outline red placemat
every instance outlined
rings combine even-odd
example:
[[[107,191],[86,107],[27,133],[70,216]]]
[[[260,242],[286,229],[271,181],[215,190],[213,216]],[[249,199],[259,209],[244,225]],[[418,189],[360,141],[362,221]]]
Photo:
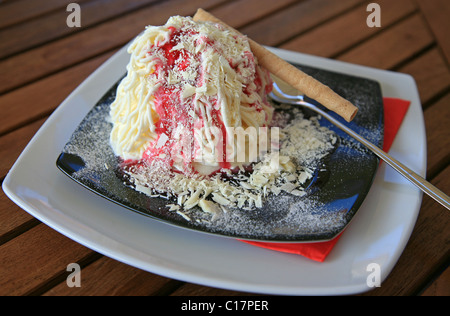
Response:
[[[336,244],[342,234],[342,233],[332,240],[324,242],[306,243],[278,243],[264,242],[242,241],[252,245],[278,251],[301,255],[315,261],[323,262]],[[385,124],[383,151],[388,152],[392,144],[410,105],[410,101],[394,98],[384,98],[384,126]]]

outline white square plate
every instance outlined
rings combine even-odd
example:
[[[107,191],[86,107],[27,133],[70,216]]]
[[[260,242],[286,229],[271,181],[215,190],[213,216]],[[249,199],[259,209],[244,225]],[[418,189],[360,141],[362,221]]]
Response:
[[[372,271],[367,267],[372,263],[379,264],[382,282],[392,270],[407,243],[417,218],[422,198],[422,192],[383,163],[379,169],[370,192],[356,215],[325,262],[319,263],[300,256],[276,252],[252,246],[230,238],[208,235],[172,226],[132,212],[100,197],[77,184],[58,170],[55,164],[56,159],[73,132],[91,108],[124,73],[129,57],[124,47],[100,67],[88,78],[58,107],[33,138],[18,159],[3,182],[3,189],[7,196],[27,212],[54,229],[81,244],[107,256],[144,270],[170,278],[213,287],[266,294],[291,295],[342,295],[359,293],[371,290],[366,281]],[[364,67],[289,51],[269,48],[274,52],[289,61],[329,70],[376,80],[381,84],[383,96],[411,100],[411,105],[389,153],[421,175],[425,177],[426,165],[426,139],[422,108],[414,79],[408,75]]]

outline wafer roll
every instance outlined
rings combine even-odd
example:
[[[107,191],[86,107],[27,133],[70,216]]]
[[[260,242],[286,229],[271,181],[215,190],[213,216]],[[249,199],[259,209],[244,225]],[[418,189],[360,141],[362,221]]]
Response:
[[[335,112],[349,122],[354,118],[358,110],[353,104],[336,93],[330,88],[279,57],[254,41],[248,38],[249,43],[252,51],[258,60],[259,64],[265,68],[270,72],[307,96],[317,101],[330,110]],[[198,9],[193,18],[196,21],[208,21],[222,24],[225,27],[239,33],[238,31],[223,22],[209,13],[202,9]]]

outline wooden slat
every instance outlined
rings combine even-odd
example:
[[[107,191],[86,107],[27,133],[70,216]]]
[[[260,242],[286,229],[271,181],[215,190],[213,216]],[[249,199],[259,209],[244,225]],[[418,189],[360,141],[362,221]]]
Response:
[[[304,1],[276,13],[260,21],[239,30],[260,44],[272,46],[277,46],[305,31],[349,9],[362,2],[361,0],[344,0],[340,1],[326,0],[317,0],[313,1]]]
[[[432,282],[426,290],[422,293],[421,292],[421,296],[450,296],[450,268],[447,268],[437,279]]]
[[[52,11],[61,9],[65,9],[69,3],[73,2],[73,0],[48,0],[44,1],[28,0],[18,0],[14,1],[8,1],[1,4],[0,9],[0,28],[9,26],[25,21],[32,19],[36,17]],[[81,3],[87,0],[78,0],[77,3]]]
[[[447,94],[435,104],[426,109],[424,113],[425,121],[425,125],[427,136],[427,167],[427,177],[433,176],[450,162],[450,130],[449,126],[450,110],[450,94]]]
[[[397,71],[409,74],[413,76],[417,84],[422,104],[427,104],[450,88],[450,71],[445,62],[438,48],[433,48],[402,67]]]
[[[417,0],[422,12],[438,43],[441,50],[446,58],[447,64],[450,65],[450,38],[449,34],[450,26],[450,2],[447,0]]]
[[[192,15],[198,6],[207,8],[224,1],[222,0],[193,0],[189,1],[179,0],[158,2],[154,5],[124,16],[101,24],[50,43],[7,59],[0,62],[0,93],[20,86],[95,56],[124,45],[142,31],[147,24],[160,25],[165,23],[169,17],[176,14],[185,15]]]
[[[68,287],[65,280],[42,295],[47,296],[78,296],[82,295],[97,296],[124,296],[128,295],[139,296],[164,295],[172,291],[173,288],[178,286],[179,282],[138,269],[106,257],[103,257],[81,270],[80,279],[80,287]]]
[[[0,118],[0,135],[32,120],[49,114],[84,80],[97,68],[116,51],[111,51],[77,65],[15,90],[11,92],[0,96],[0,105],[3,114]]]
[[[0,245],[8,241],[34,226],[39,223],[34,217],[27,213],[18,206],[11,201],[3,192],[0,192]]]
[[[0,155],[2,158],[0,161],[0,179],[3,179],[18,157],[32,137],[43,123],[45,119],[43,119],[26,126],[10,134],[0,137]],[[0,224],[0,244],[1,244],[30,227],[36,223],[33,217],[21,209],[16,205],[1,191],[0,194]]]
[[[44,224],[40,224],[10,241],[0,246],[0,295],[21,295],[32,294],[48,282],[50,283],[65,273],[68,264],[75,263],[84,260],[87,256],[92,255],[92,251],[62,235]]]
[[[0,31],[0,59],[23,51],[47,42],[82,30],[93,25],[121,15],[127,14],[128,11],[132,11],[156,1],[156,0],[95,0],[87,2],[80,3],[81,27],[67,27],[66,20],[70,12],[67,12],[65,7],[38,18],[24,22]]]
[[[0,179],[4,178],[16,159],[18,158],[20,154],[36,132],[43,122],[43,120],[41,120],[29,125],[27,125],[17,130],[13,133],[8,134],[0,137],[0,154],[2,158],[0,162]]]
[[[335,19],[328,21],[322,25],[312,30],[281,45],[281,48],[298,51],[309,54],[326,57],[332,57],[337,55],[372,36],[385,30],[394,23],[413,12],[417,9],[413,0],[401,0],[399,1],[383,0],[377,2],[382,9],[382,27],[378,28],[372,28],[368,27],[366,21],[368,14],[366,11],[367,7],[366,3],[363,4],[350,11],[340,15]]]
[[[296,2],[296,0],[280,0],[276,1],[270,0],[237,0],[239,1],[230,2],[210,11],[215,16],[224,21],[229,25],[237,29],[242,27],[251,21],[260,19],[265,16],[271,15],[276,11],[280,9]]]
[[[418,13],[372,39],[361,44],[345,54],[341,55],[337,58],[339,60],[381,69],[391,69],[418,53],[432,44],[434,40],[432,35],[428,30],[422,17]]]

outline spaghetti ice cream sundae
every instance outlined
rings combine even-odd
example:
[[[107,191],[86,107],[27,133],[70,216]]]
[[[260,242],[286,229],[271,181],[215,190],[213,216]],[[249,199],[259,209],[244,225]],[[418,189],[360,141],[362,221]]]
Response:
[[[120,163],[120,168],[128,184],[138,191],[152,197],[162,197],[169,200],[169,211],[173,211],[188,220],[200,209],[200,217],[196,221],[204,222],[204,213],[216,219],[218,215],[231,214],[228,210],[239,210],[247,211],[262,208],[266,199],[271,195],[288,194],[301,197],[306,194],[305,185],[313,175],[313,170],[300,157],[309,157],[315,162],[332,149],[335,141],[334,134],[321,128],[316,119],[306,120],[297,109],[291,115],[283,116],[268,102],[266,95],[271,91],[272,81],[268,71],[259,64],[246,37],[218,23],[195,21],[189,17],[174,16],[164,26],[150,26],[131,43],[128,50],[131,56],[127,68],[127,74],[118,85],[115,98],[110,107],[110,121],[112,125],[110,144]]]
[[[110,117],[113,124],[110,140],[114,152],[126,162],[165,163],[167,167],[185,175],[210,174],[224,168],[228,169],[257,160],[263,148],[252,151],[246,149],[251,144],[259,142],[257,134],[247,133],[245,142],[236,142],[234,136],[237,128],[246,129],[251,127],[257,130],[269,126],[272,119],[273,109],[265,98],[272,86],[269,73],[259,65],[245,37],[226,29],[218,24],[207,22],[195,22],[189,17],[174,16],[170,18],[164,26],[150,26],[132,42],[128,49],[131,56],[127,69],[127,74],[118,87],[115,101],[111,104]],[[238,159],[238,153],[246,152],[245,159]]]

